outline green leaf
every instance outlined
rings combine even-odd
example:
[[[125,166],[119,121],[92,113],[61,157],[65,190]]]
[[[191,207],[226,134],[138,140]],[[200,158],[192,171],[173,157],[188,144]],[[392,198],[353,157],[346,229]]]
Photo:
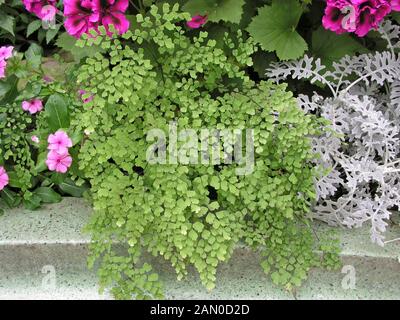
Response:
[[[46,151],[43,152],[38,155],[38,156],[35,168],[36,172],[39,173],[46,170],[47,168],[47,166],[45,162],[46,161],[48,152]]]
[[[60,184],[64,181],[66,177],[65,174],[60,173],[56,172],[52,173],[52,174],[50,178],[52,183],[59,185]]]
[[[84,193],[84,192],[88,190],[88,186],[86,184],[81,186],[77,186],[74,182],[74,181],[69,178],[67,178],[60,184],[58,186],[63,192],[74,197],[82,197]]]
[[[151,273],[148,277],[148,281],[153,282],[158,281],[158,274],[154,273],[152,275]]]
[[[101,52],[105,51],[100,46],[94,45],[87,47],[81,48],[76,46],[76,44],[77,40],[73,37],[67,33],[66,32],[59,35],[56,41],[56,45],[60,48],[70,53],[73,57],[75,61],[80,61],[82,58],[94,56],[97,52]]]
[[[16,193],[12,191],[7,188],[4,188],[1,192],[0,190],[0,195],[1,197],[7,205],[11,208],[18,206],[21,202],[21,197]]]
[[[358,42],[349,35],[347,34],[337,35],[336,33],[325,30],[322,26],[319,29],[313,32],[312,37],[312,50],[313,56],[321,58],[323,64],[327,66],[331,66],[333,62],[337,61],[341,58],[347,54],[349,55],[353,55],[357,53],[364,53],[368,50]]]
[[[9,186],[17,188],[21,188],[23,187],[23,183],[19,180],[21,180],[18,175],[17,172],[13,171],[9,171],[11,172],[8,172],[9,180]]]
[[[33,67],[34,69],[38,69],[40,67],[42,59],[42,55],[43,51],[41,47],[35,43],[32,43],[28,49],[25,53],[25,56],[27,60],[29,65]]]
[[[38,196],[39,196],[41,200],[45,203],[57,203],[61,201],[62,199],[61,195],[60,195],[54,191],[54,190],[49,187],[40,187],[33,192],[33,193]]]
[[[0,81],[0,105],[4,105],[14,101],[14,100],[18,95],[18,87],[17,89],[18,83],[18,79],[15,75],[11,75],[4,81]]]
[[[54,28],[49,29],[46,33],[46,43],[49,44],[54,38],[58,33],[61,26],[61,24],[56,24]]]
[[[204,225],[203,224],[199,222],[195,222],[193,225],[194,230],[195,230],[200,233],[201,233],[204,227]]]
[[[264,51],[257,51],[253,56],[253,67],[256,72],[257,72],[260,78],[265,78],[266,76],[265,75],[267,67],[269,67],[270,63],[276,61],[276,56],[272,53],[268,53]]]
[[[42,203],[42,199],[37,195],[33,194],[30,199],[25,199],[24,198],[23,203],[26,209],[30,210],[34,210],[40,207],[41,203]]]
[[[296,59],[302,56],[307,49],[307,44],[304,39],[300,36],[296,30],[299,20],[303,12],[303,10],[300,4],[297,0],[274,0],[271,6],[265,6],[259,9],[259,13],[252,21],[247,29],[250,34],[261,46],[265,50],[269,52],[275,51],[280,60],[285,60]]]
[[[203,15],[207,14],[209,21],[216,22],[222,21],[236,23],[240,23],[243,12],[243,7],[245,3],[245,0],[190,0],[184,5],[183,9],[193,15]]]
[[[289,180],[292,184],[297,184],[298,181],[295,174],[292,173],[289,177],[288,181]]]
[[[27,27],[27,32],[26,36],[29,37],[29,36],[40,28],[42,24],[42,21],[38,19],[31,22]]]
[[[392,11],[391,16],[392,14],[393,19],[396,20],[397,23],[400,24],[400,12],[398,12]]]
[[[189,238],[193,240],[194,241],[196,241],[198,237],[197,233],[193,230],[190,230],[188,234]]]
[[[83,138],[83,133],[79,131],[76,131],[69,135],[70,138],[73,144],[73,146],[74,146],[81,142]]]
[[[53,94],[48,100],[45,106],[45,110],[47,115],[47,120],[50,130],[55,131],[62,128],[68,128],[70,124],[70,117],[67,104],[66,98],[59,94]]]
[[[12,35],[14,36],[15,21],[14,17],[7,15],[1,12],[0,13],[0,28],[6,31]]]

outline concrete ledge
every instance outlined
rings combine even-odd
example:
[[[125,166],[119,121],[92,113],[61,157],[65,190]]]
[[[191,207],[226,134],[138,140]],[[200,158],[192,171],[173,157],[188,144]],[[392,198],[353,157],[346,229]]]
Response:
[[[88,236],[81,233],[81,229],[86,223],[91,213],[91,208],[81,199],[65,198],[61,204],[50,205],[33,212],[20,208],[7,211],[0,219],[0,299],[110,299],[110,294],[99,295],[95,271],[89,271],[86,267]],[[219,266],[216,289],[210,293],[201,284],[195,271],[192,269],[187,279],[178,283],[172,267],[159,259],[153,259],[153,263],[165,284],[166,295],[168,299],[343,299],[400,299],[400,242],[393,242],[382,248],[369,242],[369,229],[347,230],[339,230],[342,246],[343,264],[354,267],[356,279],[355,289],[344,289],[341,284],[346,275],[338,271],[330,272],[322,270],[312,270],[309,278],[297,292],[295,297],[284,290],[272,284],[259,265],[259,258],[257,254],[243,247],[238,248],[230,261]],[[386,235],[388,240],[400,237],[400,228],[394,228]],[[55,272],[55,285],[48,284],[49,270]],[[317,232],[323,232],[328,228],[324,225],[317,225]]]

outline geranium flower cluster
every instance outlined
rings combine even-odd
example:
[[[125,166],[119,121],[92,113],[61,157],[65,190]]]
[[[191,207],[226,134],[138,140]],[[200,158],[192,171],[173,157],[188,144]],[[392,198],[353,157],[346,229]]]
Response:
[[[37,17],[41,19],[41,20],[48,21],[52,20],[57,12],[56,4],[57,0],[22,0],[23,4],[27,11],[34,13]]]
[[[326,0],[327,4],[322,22],[324,27],[339,34],[349,32],[353,32],[360,37],[364,36],[372,29],[376,29],[385,16],[389,14],[392,10],[396,11],[400,11],[400,0]]]
[[[108,26],[112,24],[119,33],[122,34],[126,32],[129,28],[129,20],[125,17],[125,13],[129,5],[129,0],[64,0],[64,14],[66,18],[65,27],[68,33],[78,39],[82,34],[87,33],[91,30],[97,31],[98,27],[104,25],[108,31]]]
[[[3,78],[5,78],[5,72],[7,64],[7,59],[9,59],[12,55],[13,47],[11,46],[4,46],[0,47],[0,79]]]
[[[48,140],[48,145],[47,149],[49,150],[46,161],[46,164],[49,170],[61,173],[66,173],[68,169],[72,163],[72,158],[69,153],[69,148],[73,146],[72,141],[67,134],[63,130],[59,130],[55,133],[49,135]]]

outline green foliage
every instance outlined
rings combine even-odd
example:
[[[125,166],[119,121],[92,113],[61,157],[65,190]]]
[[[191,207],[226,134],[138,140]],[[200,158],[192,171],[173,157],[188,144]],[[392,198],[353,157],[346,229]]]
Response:
[[[62,26],[62,23],[58,23],[53,26],[49,26],[44,28],[41,20],[33,14],[26,10],[21,0],[7,0],[3,1],[0,1],[0,36],[1,42],[10,43],[19,49],[18,50],[23,51],[27,48],[26,44],[34,41],[39,44],[48,45],[52,43]]]
[[[64,32],[59,35],[57,39],[56,44],[59,48],[69,53],[76,62],[79,62],[82,58],[89,57],[93,56],[96,53],[103,50],[98,46],[94,45],[90,47],[82,48],[80,48],[75,45],[77,40],[73,37],[68,34],[69,33]]]
[[[322,26],[312,33],[312,54],[317,58],[321,58],[321,59],[325,65],[330,66],[335,62],[339,61],[343,57],[346,55],[354,55],[357,53],[365,53],[368,51],[360,43],[355,40],[348,34],[338,35],[333,32],[325,30]]]
[[[92,237],[90,265],[100,258],[99,276],[102,288],[112,286],[114,295],[119,299],[140,298],[162,298],[162,285],[144,253],[162,257],[171,263],[180,279],[186,275],[188,266],[193,265],[199,273],[202,282],[209,290],[215,287],[217,264],[229,259],[237,243],[243,240],[255,249],[260,249],[265,257],[262,265],[276,283],[290,289],[300,284],[311,267],[322,264],[314,250],[318,248],[307,217],[310,202],[315,198],[313,180],[315,173],[311,161],[313,157],[308,136],[318,133],[320,125],[315,117],[304,114],[284,85],[275,85],[270,82],[253,83],[244,71],[253,64],[250,56],[258,50],[251,39],[244,40],[241,32],[232,37],[225,34],[222,43],[209,39],[207,32],[201,32],[190,39],[179,22],[187,20],[191,16],[179,12],[179,7],[165,4],[162,9],[152,6],[147,16],[136,15],[136,29],[128,32],[120,40],[102,36],[77,41],[80,47],[99,45],[105,50],[87,59],[76,73],[79,86],[94,95],[94,100],[81,108],[71,123],[74,130],[89,133],[80,151],[79,168],[90,181],[95,212],[87,229]],[[175,121],[180,129],[254,129],[255,161],[254,173],[242,177],[236,174],[237,164],[205,165],[148,164],[145,154],[152,143],[145,138],[150,129],[158,128],[166,132],[171,121]],[[122,251],[113,247],[116,241],[125,245]]]

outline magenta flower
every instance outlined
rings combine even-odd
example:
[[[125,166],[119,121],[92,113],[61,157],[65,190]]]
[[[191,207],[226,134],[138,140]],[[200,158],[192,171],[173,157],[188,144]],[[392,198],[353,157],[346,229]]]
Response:
[[[69,137],[64,131],[60,130],[59,129],[56,133],[52,134],[49,135],[48,140],[49,146],[48,144],[48,149],[59,153],[62,154],[68,153],[68,148],[72,147],[72,141]]]
[[[47,75],[45,75],[44,74],[43,79],[46,83],[50,83],[53,82],[53,78]]]
[[[46,161],[47,168],[51,171],[55,171],[61,173],[66,173],[69,167],[71,166],[72,162],[72,158],[69,154],[68,152],[62,153],[53,150],[48,153]]]
[[[97,0],[64,0],[64,13],[66,20],[64,25],[68,33],[74,37],[78,38],[84,33],[88,33],[92,29],[97,30],[100,20],[100,2]]]
[[[38,137],[35,135],[34,134],[31,138],[31,141],[38,144],[40,142]]]
[[[50,20],[53,18],[57,11],[56,6],[56,0],[22,0],[23,3],[27,11],[33,13],[39,18],[43,20]],[[50,17],[51,15],[51,19],[47,19]]]
[[[360,37],[364,36],[372,29],[376,29],[385,16],[391,12],[391,6],[388,0],[327,0],[327,6],[325,10],[325,14],[322,21],[325,28],[340,34],[347,32],[353,32]]]
[[[9,181],[9,178],[7,173],[4,168],[5,167],[0,166],[0,191],[3,190],[6,185],[8,185]]]
[[[6,60],[12,57],[12,52],[14,48],[13,46],[4,46],[0,47],[0,60]]]
[[[30,114],[34,114],[42,110],[43,109],[43,105],[41,100],[39,99],[32,99],[34,100],[27,101],[23,101],[22,104],[22,108],[24,111],[28,111]]]
[[[108,25],[113,24],[116,30],[121,34],[125,33],[129,28],[129,21],[124,14],[127,9],[129,4],[129,0],[64,0],[64,15],[66,16],[65,27],[68,33],[78,39],[83,33],[88,33],[92,29],[96,31],[100,25],[104,25],[108,31]]]
[[[102,23],[108,31],[108,25],[114,25],[115,29],[121,34],[125,33],[129,28],[130,24],[124,14],[127,9],[129,5],[129,0],[101,0]]]
[[[82,97],[86,94],[87,94],[87,91],[80,89],[82,90],[78,90],[78,94],[79,94],[81,98],[84,103],[88,103],[92,101],[93,101],[94,97],[95,96],[91,95],[87,98],[86,99]]]
[[[208,18],[208,16],[207,15],[201,16],[203,15],[197,15],[193,17],[192,18],[191,20],[187,22],[187,26],[192,29],[197,29],[201,27],[207,22]]]
[[[0,60],[0,79],[5,78],[5,72],[7,64],[5,60]]]
[[[391,5],[392,10],[396,11],[400,11],[400,0],[389,0]]]

